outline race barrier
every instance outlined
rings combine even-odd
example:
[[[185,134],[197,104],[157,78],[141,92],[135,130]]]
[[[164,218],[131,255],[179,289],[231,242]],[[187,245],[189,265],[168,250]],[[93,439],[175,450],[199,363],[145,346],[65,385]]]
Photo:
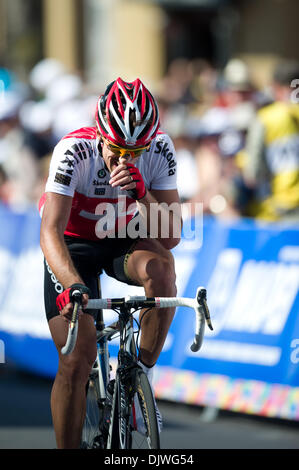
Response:
[[[284,419],[299,420],[299,298],[298,294],[299,278],[299,226],[289,226],[280,224],[262,225],[249,220],[227,223],[205,218],[202,235],[195,240],[183,239],[180,245],[173,250],[176,264],[178,296],[194,297],[198,285],[207,287],[208,299],[214,330],[206,329],[205,339],[201,350],[195,354],[189,348],[193,339],[195,318],[192,309],[178,308],[156,368],[155,389],[158,398]],[[57,369],[57,354],[50,336],[43,305],[43,259],[39,244],[40,218],[35,210],[17,214],[4,207],[0,207],[0,342],[1,346],[0,367],[5,367],[5,361],[13,361],[20,367],[47,377],[54,377]],[[102,275],[103,297],[143,294],[142,288],[129,287]],[[105,317],[107,323],[115,318],[115,312],[107,311]],[[117,347],[111,344],[112,357]]]

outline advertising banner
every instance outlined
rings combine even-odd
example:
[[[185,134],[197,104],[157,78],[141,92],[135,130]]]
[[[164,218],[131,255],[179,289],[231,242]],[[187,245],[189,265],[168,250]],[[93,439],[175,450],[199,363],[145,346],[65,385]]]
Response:
[[[280,225],[259,225],[252,221],[243,220],[235,223],[218,222],[207,218],[204,222],[202,236],[194,240],[183,239],[180,245],[173,250],[176,265],[178,296],[194,297],[198,286],[206,286],[208,294],[208,300],[214,331],[206,330],[203,347],[196,353],[191,352],[190,347],[193,339],[195,324],[194,312],[186,308],[178,308],[156,368],[155,391],[159,398],[256,414],[299,420],[299,298],[298,294],[299,278],[299,227]],[[1,363],[12,359],[19,366],[48,377],[54,377],[57,369],[57,353],[50,337],[43,304],[43,259],[39,244],[39,232],[40,220],[35,211],[24,214],[14,214],[4,208],[0,208],[0,320]],[[142,289],[125,285],[103,275],[102,280],[103,298],[144,293]],[[107,311],[105,315],[106,324],[115,319],[115,312]],[[111,352],[116,354],[116,346],[112,345]]]
[[[157,375],[157,394],[161,397],[171,395],[173,400],[202,404],[245,412],[298,420],[299,416],[299,248],[299,230],[281,225],[265,226],[245,221],[231,225],[205,220],[202,249],[188,251],[183,244],[177,248],[175,255],[178,272],[182,271],[185,280],[184,295],[190,296],[194,295],[197,285],[207,286],[208,299],[214,330],[206,329],[205,339],[201,350],[194,354],[190,349],[194,327],[193,313],[184,308],[178,309],[169,334],[167,350],[162,353],[158,363],[164,368]]]

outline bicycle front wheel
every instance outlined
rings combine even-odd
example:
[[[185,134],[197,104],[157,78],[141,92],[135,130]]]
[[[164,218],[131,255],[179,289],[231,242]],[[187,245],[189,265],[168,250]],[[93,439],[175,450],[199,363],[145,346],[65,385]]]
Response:
[[[97,447],[101,447],[100,441],[100,437],[99,424],[101,420],[103,414],[103,410],[99,403],[99,396],[98,385],[96,379],[90,378],[87,386],[86,407],[86,413],[82,431],[81,444],[81,448],[90,449]]]
[[[136,415],[133,419],[133,427],[131,435],[130,449],[160,449],[160,438],[155,405],[151,387],[146,375],[142,370],[138,370],[136,374],[134,388],[136,392],[135,395],[132,413]]]
[[[146,375],[139,367],[132,375],[129,382],[125,381],[118,375],[115,383],[114,398],[111,419],[111,423],[108,448],[115,449],[160,449],[160,442],[157,419],[154,401],[151,388]],[[138,414],[138,418],[136,422],[136,414]]]

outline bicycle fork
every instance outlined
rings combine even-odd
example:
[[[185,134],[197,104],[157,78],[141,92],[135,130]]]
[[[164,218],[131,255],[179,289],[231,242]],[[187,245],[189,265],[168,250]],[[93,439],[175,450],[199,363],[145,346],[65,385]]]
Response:
[[[136,366],[136,349],[134,339],[134,334],[132,318],[127,316],[128,312],[124,312],[124,317],[120,317],[120,321],[125,323],[123,328],[119,330],[124,332],[120,340],[120,349],[118,357],[118,366],[116,371],[116,375],[111,414],[107,443],[107,449],[112,449],[113,435],[115,432],[115,427],[118,434],[118,444],[121,449],[127,449],[128,423],[131,412],[131,397],[133,397],[133,390],[130,389],[130,383],[134,383],[131,379],[132,375],[131,376],[132,367]],[[129,384],[129,390],[127,385],[127,384]]]

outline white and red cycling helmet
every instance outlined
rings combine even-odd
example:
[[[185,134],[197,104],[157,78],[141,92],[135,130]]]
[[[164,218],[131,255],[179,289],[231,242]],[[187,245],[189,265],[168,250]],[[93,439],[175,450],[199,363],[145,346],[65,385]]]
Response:
[[[130,83],[118,78],[109,85],[104,94],[100,96],[97,104],[96,117],[97,128],[101,135],[116,145],[121,147],[130,148],[146,147],[156,135],[159,129],[159,116],[158,107],[155,100],[152,95],[142,82],[138,79]]]

